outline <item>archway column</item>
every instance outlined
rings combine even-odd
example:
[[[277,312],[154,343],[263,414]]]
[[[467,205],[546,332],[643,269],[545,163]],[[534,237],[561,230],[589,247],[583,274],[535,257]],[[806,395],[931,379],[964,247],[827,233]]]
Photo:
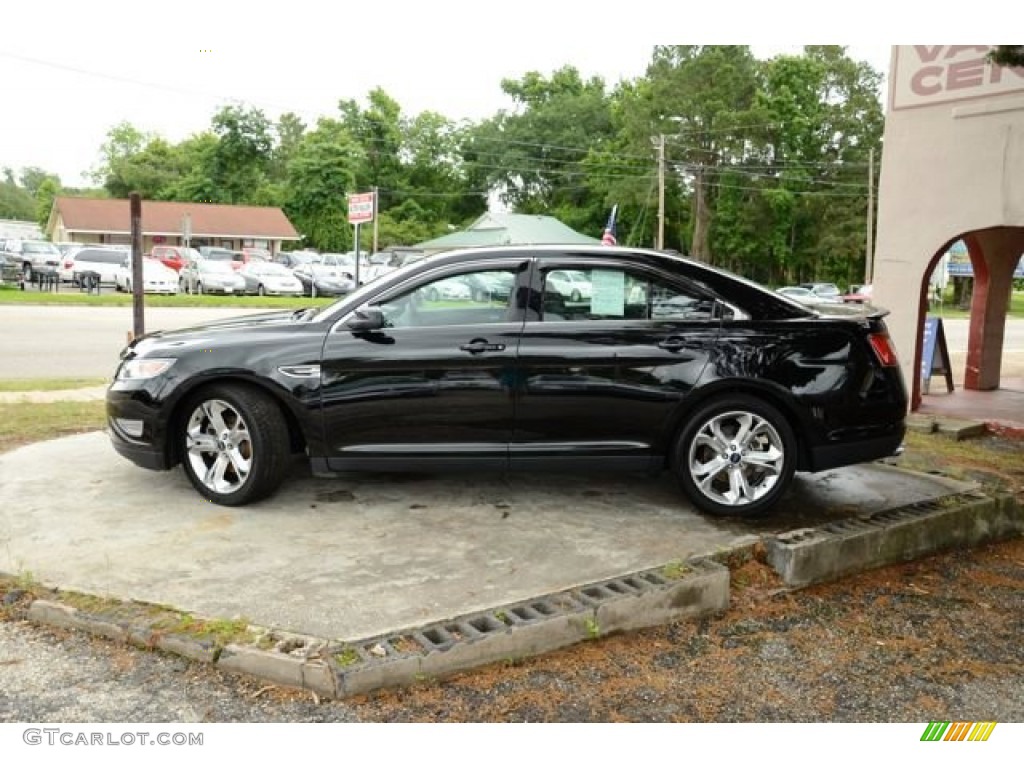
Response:
[[[965,389],[980,390],[993,390],[999,387],[1006,318],[1011,294],[1013,273],[1024,248],[1024,232],[1019,228],[998,227],[974,232],[964,236],[973,269],[974,279],[964,385]]]

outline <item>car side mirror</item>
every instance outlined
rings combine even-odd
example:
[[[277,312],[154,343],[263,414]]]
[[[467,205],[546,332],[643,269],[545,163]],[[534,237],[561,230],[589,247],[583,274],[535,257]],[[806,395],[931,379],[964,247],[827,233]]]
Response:
[[[345,324],[350,331],[357,332],[378,330],[385,327],[385,320],[383,312],[380,307],[372,306],[365,306],[356,310]]]

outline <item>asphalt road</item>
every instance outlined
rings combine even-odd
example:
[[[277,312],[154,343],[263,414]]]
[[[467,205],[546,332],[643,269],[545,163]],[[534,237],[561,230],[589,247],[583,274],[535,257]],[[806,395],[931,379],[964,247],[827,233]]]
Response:
[[[132,322],[131,307],[89,307],[0,305],[0,327],[5,330],[0,336],[0,378],[71,377],[105,377],[112,376]],[[265,309],[152,308],[147,311],[146,328],[150,330],[183,327],[213,320],[269,311]],[[1004,344],[1002,376],[1008,378],[1024,378],[1024,319],[1007,320]],[[967,319],[944,319],[944,328],[957,383],[961,384],[967,344],[968,323]]]
[[[22,305],[0,305],[0,325],[5,331],[0,337],[0,378],[95,377],[111,377],[115,371],[121,350],[132,327],[132,307],[89,307]],[[178,328],[241,315],[264,313],[268,309],[192,308],[148,308],[145,321],[147,330]]]

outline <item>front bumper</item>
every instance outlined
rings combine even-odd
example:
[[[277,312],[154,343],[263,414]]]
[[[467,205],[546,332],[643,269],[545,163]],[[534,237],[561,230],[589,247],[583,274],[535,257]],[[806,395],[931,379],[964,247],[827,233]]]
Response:
[[[159,418],[157,409],[153,406],[150,394],[145,389],[123,390],[108,389],[106,396],[106,407],[108,430],[113,448],[121,455],[141,467],[153,470],[166,470],[172,468],[166,438],[166,427]]]

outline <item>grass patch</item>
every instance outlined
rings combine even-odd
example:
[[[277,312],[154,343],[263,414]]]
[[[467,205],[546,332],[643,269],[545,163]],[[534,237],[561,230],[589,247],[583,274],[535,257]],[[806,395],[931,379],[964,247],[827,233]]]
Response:
[[[979,482],[986,491],[1024,493],[1024,452],[1022,442],[1018,440],[989,436],[960,441],[953,440],[940,434],[927,434],[909,431],[905,438],[905,452],[895,462],[898,466],[921,472],[932,472],[941,467],[942,473],[955,479]]]
[[[105,378],[28,378],[24,379],[0,379],[0,392],[56,391],[99,386],[107,384],[109,380]]]
[[[178,613],[156,621],[154,628],[168,633],[188,635],[211,641],[222,647],[229,644],[253,644],[258,639],[249,627],[249,621],[243,618],[235,619],[202,619],[186,613]]]
[[[248,309],[295,309],[313,306],[326,306],[337,300],[332,298],[284,297],[234,296],[179,294],[173,296],[147,295],[144,302],[147,307],[214,307]],[[0,304],[66,305],[79,306],[131,306],[133,298],[131,294],[118,293],[113,291],[96,294],[82,293],[72,288],[63,289],[59,292],[49,292],[33,290],[22,291],[13,286],[0,286]]]
[[[664,565],[662,569],[662,575],[666,578],[672,580],[678,580],[691,573],[692,569],[681,560],[674,560]]]
[[[0,404],[0,453],[25,444],[66,435],[104,429],[106,422],[104,401],[85,402],[60,402],[40,404],[30,403]]]
[[[961,319],[970,317],[970,309],[961,309],[952,304],[953,291],[950,287],[943,296],[944,301],[942,307],[929,307],[929,314],[947,319]],[[1024,318],[1024,291],[1013,291],[1011,295],[1008,307],[1007,316],[1011,318]]]
[[[349,647],[335,654],[334,659],[338,666],[343,668],[354,665],[360,661],[360,657],[357,651],[353,648]]]

